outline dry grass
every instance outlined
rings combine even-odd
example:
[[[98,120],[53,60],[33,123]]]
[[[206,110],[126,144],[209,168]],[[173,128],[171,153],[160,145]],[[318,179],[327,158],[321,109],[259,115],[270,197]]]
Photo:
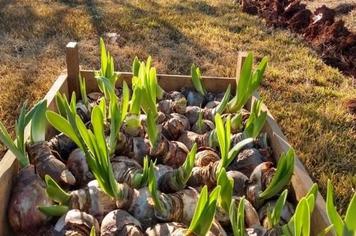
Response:
[[[12,128],[20,106],[26,99],[32,104],[44,95],[55,78],[65,68],[64,57],[64,47],[69,40],[76,40],[80,42],[82,66],[86,68],[98,68],[98,36],[110,32],[118,33],[117,39],[112,38],[109,47],[115,56],[120,70],[129,70],[133,57],[137,55],[142,58],[152,55],[160,73],[169,73],[188,74],[192,61],[199,65],[205,75],[234,76],[236,57],[238,50],[251,50],[259,57],[267,55],[271,60],[261,92],[263,97],[314,179],[320,184],[324,193],[327,178],[332,178],[337,194],[338,206],[344,210],[356,186],[356,145],[356,119],[346,112],[342,104],[356,92],[351,86],[351,79],[343,76],[336,70],[325,65],[312,50],[286,31],[267,29],[260,19],[241,13],[237,5],[216,0],[198,1],[163,0],[157,1],[40,1],[17,0],[19,1],[1,1],[0,6],[0,91],[0,119],[5,122],[7,127]]]

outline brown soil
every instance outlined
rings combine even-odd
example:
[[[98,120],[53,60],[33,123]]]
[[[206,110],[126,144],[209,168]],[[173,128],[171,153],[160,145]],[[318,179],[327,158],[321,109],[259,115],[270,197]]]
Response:
[[[345,26],[344,21],[340,20],[335,20],[336,15],[351,11],[353,8],[349,6],[338,6],[335,10],[324,6],[318,8],[313,12],[305,7],[308,6],[299,0],[240,0],[242,10],[250,14],[257,14],[265,19],[267,24],[274,27],[282,27],[290,29],[293,32],[301,34],[307,42],[309,42],[319,53],[326,64],[336,67],[347,75],[356,76],[356,34],[348,30]]]

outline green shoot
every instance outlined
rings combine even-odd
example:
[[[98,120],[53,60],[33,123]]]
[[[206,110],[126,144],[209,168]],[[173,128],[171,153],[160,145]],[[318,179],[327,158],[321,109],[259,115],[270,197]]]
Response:
[[[268,218],[269,226],[271,228],[278,226],[280,221],[280,217],[287,199],[288,191],[286,188],[278,198],[274,206],[271,212],[269,208],[267,214]]]
[[[354,193],[352,198],[348,206],[344,219],[339,215],[334,204],[334,196],[332,183],[329,179],[327,185],[327,190],[326,209],[328,217],[330,221],[333,225],[334,230],[337,236],[348,235],[355,235],[356,233],[356,223],[355,225],[356,219],[356,193]]]
[[[247,102],[251,97],[253,93],[259,86],[262,80],[263,75],[267,65],[267,61],[268,61],[266,57],[264,57],[258,66],[255,72],[252,71],[253,57],[252,53],[249,53],[245,60],[240,73],[239,79],[237,82],[236,96],[229,102],[228,107],[229,112],[236,112],[240,110]]]
[[[82,78],[80,72],[79,74],[79,80],[80,90],[81,98],[83,102],[83,103],[89,110],[89,103],[87,95],[86,86],[86,82],[85,78]]]
[[[312,213],[314,209],[318,191],[318,187],[317,184],[314,183],[304,198],[308,200],[308,208],[310,212],[311,213]],[[295,226],[296,212],[291,218],[288,223],[283,226],[282,227],[283,232],[287,235],[295,235],[295,234],[291,232],[295,232]],[[300,204],[300,201],[299,202]]]
[[[69,211],[69,207],[64,205],[52,205],[50,206],[39,206],[38,209],[44,214],[48,216],[59,217],[63,215],[67,212]]]
[[[129,89],[125,81],[123,83],[123,92],[122,99],[120,104],[118,104],[118,99],[115,93],[111,93],[110,96],[110,102],[109,104],[111,117],[110,128],[109,144],[108,145],[109,150],[109,154],[111,157],[114,153],[116,148],[117,142],[118,137],[120,129],[126,116],[129,102]]]
[[[213,113],[214,115],[218,113],[221,114],[223,113],[225,109],[228,104],[230,97],[231,91],[231,87],[229,84],[227,89],[228,90],[226,90],[223,98],[219,104],[218,106],[213,109]]]
[[[221,168],[223,169],[221,170],[217,180],[217,185],[221,186],[221,188],[219,200],[219,206],[221,206],[227,214],[229,211],[232,199],[233,192],[234,180],[230,177],[227,176],[225,168]]]
[[[309,196],[308,198],[304,197],[300,200],[296,208],[296,210],[294,216],[294,235],[297,236],[309,236],[310,234],[310,228],[311,214],[309,202],[314,200],[313,196]]]
[[[192,64],[191,69],[191,74],[192,80],[195,90],[201,94],[203,96],[205,96],[206,92],[206,91],[202,83],[201,72],[199,68],[194,64]]]
[[[280,192],[290,181],[293,174],[294,168],[295,154],[294,150],[290,148],[287,153],[283,153],[278,161],[276,171],[271,181],[271,182],[263,192],[259,194],[259,197],[263,199],[268,199],[274,196]]]
[[[221,159],[218,170],[220,170],[222,166],[223,167],[227,167],[228,155],[229,149],[230,151],[231,139],[231,124],[230,117],[226,118],[225,127],[224,124],[220,114],[216,114],[215,116],[215,120],[216,132],[220,150],[221,158]]]
[[[147,156],[145,156],[143,163],[143,169],[141,173],[135,174],[132,186],[137,189],[141,188],[142,187],[148,183],[149,171],[149,161]]]
[[[198,119],[196,124],[197,124],[198,131],[201,132],[203,128],[204,123],[203,118],[203,112],[201,108],[198,114]]]
[[[93,225],[90,232],[90,236],[96,236],[96,233],[95,228]]]
[[[244,196],[240,199],[237,209],[236,207],[236,203],[237,199],[233,199],[231,202],[229,210],[229,216],[233,231],[233,235],[236,236],[245,236],[245,208],[245,198]]]
[[[243,120],[242,115],[241,113],[238,113],[234,115],[231,120],[231,126],[232,130],[239,130],[241,129]]]
[[[148,113],[147,116],[147,132],[150,143],[152,148],[156,148],[158,141],[160,136],[158,128],[157,129],[156,119],[155,115],[152,113]]]
[[[189,178],[190,177],[194,166],[195,158],[197,151],[197,144],[195,143],[190,151],[187,155],[186,159],[182,166],[180,166],[177,170],[176,182],[177,182],[179,188],[184,188]]]
[[[104,77],[108,79],[111,85],[115,88],[115,85],[118,78],[117,74],[115,73],[114,60],[112,56],[110,55],[109,51],[106,50],[105,44],[102,38],[100,38],[100,45],[101,63],[101,67],[100,71],[97,72],[95,77],[98,79]],[[105,88],[102,82],[103,81],[98,80],[98,84],[99,88],[103,93],[105,92]]]
[[[47,185],[46,189],[47,195],[53,200],[63,205],[68,205],[70,198],[70,194],[66,192],[61,188],[51,176],[47,175],[45,177],[46,187]]]
[[[265,123],[267,116],[267,112],[265,111],[262,112],[261,109],[262,101],[259,100],[254,102],[253,107],[252,105],[251,113],[246,123],[245,129],[244,132],[245,137],[250,137],[257,138],[257,137],[260,133]]]
[[[189,227],[186,235],[194,234],[200,236],[204,236],[209,231],[213,221],[215,215],[217,203],[220,192],[221,186],[216,186],[209,196],[207,186],[204,186],[201,192],[195,209],[194,214]]]
[[[138,77],[140,66],[140,62],[137,57],[135,57],[132,65],[132,72],[134,77]]]
[[[16,141],[13,141],[10,135],[1,121],[0,124],[0,140],[16,157],[20,164],[21,168],[23,168],[29,165],[29,161],[25,147],[25,140],[24,133],[26,125],[27,125],[32,118],[32,117],[34,113],[30,111],[27,115],[26,113],[26,107],[25,103],[21,109],[20,114],[15,126],[16,137]]]
[[[76,113],[75,104],[75,95],[73,95],[69,105],[65,96],[62,104],[66,111],[66,118],[52,111],[47,111],[46,115],[49,122],[52,126],[72,139],[85,154],[90,169],[98,182],[101,189],[110,196],[117,198],[121,197],[113,172],[111,164],[109,160],[109,154],[104,133],[104,115],[101,108],[97,106],[93,108],[91,116],[91,123],[93,127],[93,131],[87,129],[84,123]]]
[[[159,192],[157,188],[157,182],[156,177],[154,173],[154,164],[151,159],[148,174],[148,189],[150,194],[153,201],[155,210],[161,212],[164,210],[164,206],[160,199]]]
[[[41,141],[45,141],[46,127],[47,123],[45,114],[47,109],[47,100],[42,100],[34,107],[34,111],[31,123],[31,139],[32,143],[41,142]]]
[[[221,159],[217,169],[217,173],[219,176],[220,171],[222,168],[226,168],[229,166],[236,156],[244,146],[248,144],[253,142],[252,138],[245,139],[240,142],[237,144],[230,150],[231,140],[231,124],[230,117],[227,118],[224,127],[223,121],[219,113],[215,115],[215,124],[216,128],[215,129],[220,149],[221,157]]]

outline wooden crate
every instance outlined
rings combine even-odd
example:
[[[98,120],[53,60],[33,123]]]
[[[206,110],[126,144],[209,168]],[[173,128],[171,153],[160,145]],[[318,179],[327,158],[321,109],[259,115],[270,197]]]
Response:
[[[54,83],[45,97],[47,99],[49,109],[56,110],[56,107],[54,98],[56,93],[60,92],[68,96],[74,91],[79,95],[79,87],[78,74],[80,73],[86,80],[88,92],[97,91],[98,89],[94,74],[94,70],[80,70],[79,61],[78,45],[74,42],[67,43],[66,53],[67,72],[60,75]],[[14,155],[9,150],[4,156],[0,163],[0,201],[4,206],[8,205],[12,184],[18,170],[18,163]],[[273,150],[273,155],[277,160],[282,153],[287,151],[290,147],[286,138],[265,105],[262,109],[268,112],[268,116],[267,121],[264,127],[264,132],[266,132]],[[294,192],[295,199],[298,200],[305,196],[313,183],[305,168],[299,159],[296,157],[294,174],[291,181]],[[178,90],[183,87],[193,87],[190,76],[158,74],[158,82],[165,91]],[[319,192],[318,194],[316,204],[312,217],[312,234],[315,235],[330,224],[325,211],[325,202]],[[204,84],[208,91],[223,92],[230,83],[233,90],[236,88],[235,78],[203,76]],[[13,235],[8,222],[7,211],[7,207],[4,207],[0,210],[0,235]],[[120,87],[123,79],[130,85],[131,81],[132,73],[128,72],[116,72],[121,76],[116,86]],[[237,56],[237,77],[246,54],[242,52]],[[51,127],[48,128],[47,137],[51,137],[57,132]],[[249,102],[246,108],[251,109],[251,104],[258,96],[256,93]],[[29,125],[25,132],[25,138],[29,138]]]

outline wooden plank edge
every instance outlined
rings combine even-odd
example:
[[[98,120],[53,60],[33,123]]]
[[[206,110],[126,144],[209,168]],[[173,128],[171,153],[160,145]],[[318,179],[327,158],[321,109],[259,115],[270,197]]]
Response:
[[[13,235],[9,225],[8,220],[7,214],[8,210],[7,208],[10,197],[12,185],[15,179],[16,174],[18,170],[19,166],[18,162],[14,154],[9,150],[5,154],[3,158],[0,162],[0,202],[4,203],[3,211],[0,211],[0,235]],[[43,99],[47,99],[47,105],[51,110],[55,109],[54,104],[54,97],[58,90],[66,94],[68,90],[67,81],[67,74],[61,74],[54,83]],[[28,124],[25,129],[25,140],[29,139],[30,133],[30,124]]]
[[[288,142],[280,127],[265,104],[263,103],[262,110],[267,112],[267,120],[263,130],[269,134],[269,140],[276,159],[278,160],[281,154],[288,151],[292,146]],[[308,172],[298,157],[295,160],[295,166],[294,173],[291,180],[291,183],[295,194],[296,200],[300,201],[299,200],[306,195],[314,183],[311,178]],[[311,222],[312,220],[312,225],[311,229],[312,235],[316,235],[328,226],[330,225],[330,223],[326,213],[326,206],[325,201],[319,191],[316,199],[315,208],[312,215]],[[253,103],[256,99],[259,99],[259,95],[255,93],[252,98],[248,105],[250,110]]]

